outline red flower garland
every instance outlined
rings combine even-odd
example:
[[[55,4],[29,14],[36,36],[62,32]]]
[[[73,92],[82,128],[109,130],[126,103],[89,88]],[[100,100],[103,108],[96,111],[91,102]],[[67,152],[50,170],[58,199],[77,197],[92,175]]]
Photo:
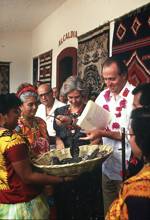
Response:
[[[122,99],[120,102],[118,107],[116,107],[116,111],[117,111],[115,114],[116,118],[117,118],[121,117],[121,113],[123,108],[127,108],[126,107],[127,102],[126,99]],[[106,102],[110,101],[110,90],[106,90],[105,95],[104,93],[104,97],[106,101]],[[112,125],[112,129],[118,129],[120,128],[120,124],[118,122],[114,122]],[[129,89],[127,88],[126,87],[122,94],[124,97],[127,97],[129,93]],[[109,108],[110,107],[106,104],[104,104],[103,107],[105,109],[108,111],[110,111]]]
[[[119,104],[121,108],[122,111],[122,108],[126,108],[126,100],[124,99],[122,99]]]
[[[107,111],[111,111],[109,109],[109,106],[106,104],[102,106],[104,107],[103,108],[107,110]]]
[[[114,122],[112,125],[112,129],[119,129],[120,128],[120,124],[118,122]]]
[[[124,93],[123,91],[123,96],[126,97],[127,97],[129,92],[128,88],[125,88]]]
[[[110,101],[110,90],[107,90],[104,95],[104,97],[106,101],[106,102]]]

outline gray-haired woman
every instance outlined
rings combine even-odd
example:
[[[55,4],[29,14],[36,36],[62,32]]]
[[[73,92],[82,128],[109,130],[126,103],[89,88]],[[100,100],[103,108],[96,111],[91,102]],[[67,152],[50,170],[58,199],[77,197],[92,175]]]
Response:
[[[72,76],[68,78],[67,78],[62,87],[61,90],[66,97],[67,97],[68,101],[69,104],[60,108],[56,109],[54,114],[57,119],[59,119],[54,122],[54,128],[56,131],[56,142],[57,148],[62,148],[69,147],[72,145],[71,141],[72,141],[71,137],[72,137],[75,145],[79,146],[83,144],[90,143],[83,141],[79,140],[79,137],[84,134],[82,134],[80,128],[75,125],[75,122],[82,112],[85,106],[85,101],[87,96],[87,92],[83,82],[78,76]]]
[[[43,153],[49,150],[49,138],[46,124],[44,120],[38,117],[34,117],[37,110],[38,96],[36,89],[34,86],[28,83],[22,83],[18,88],[17,92],[17,96],[21,99],[22,103],[21,108],[20,106],[21,112],[21,117],[20,117],[18,122],[18,126],[16,129],[17,131],[26,137],[30,144],[29,146],[30,154],[31,157],[35,157],[39,156],[39,154]]]
[[[80,177],[70,184],[70,183],[65,184],[56,186],[55,194],[56,198],[57,216],[58,220],[65,219],[96,219],[100,208],[96,209],[99,205],[101,196],[100,193],[100,169],[96,169],[91,173],[82,174]],[[76,120],[80,115],[84,109],[87,98],[87,91],[82,80],[77,76],[70,76],[64,83],[62,89],[63,89],[63,93],[67,96],[69,104],[55,110],[55,116],[62,121],[56,119],[54,123],[54,128],[56,131],[56,142],[59,148],[62,147],[64,148],[71,147],[73,156],[77,156],[76,154],[76,150],[78,146],[90,143],[87,141],[80,140],[80,137],[84,135],[79,127],[75,125]]]

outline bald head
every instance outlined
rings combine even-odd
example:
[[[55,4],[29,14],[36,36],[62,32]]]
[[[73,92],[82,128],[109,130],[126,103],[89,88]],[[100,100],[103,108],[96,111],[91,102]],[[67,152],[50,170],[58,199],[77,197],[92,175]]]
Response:
[[[42,89],[45,89],[50,91],[51,90],[52,90],[51,86],[49,84],[45,83],[42,84],[38,86],[38,91]]]
[[[49,84],[41,84],[38,88],[38,90],[37,90],[40,100],[40,102],[46,106],[47,107],[48,107],[52,106],[54,101],[52,89]]]

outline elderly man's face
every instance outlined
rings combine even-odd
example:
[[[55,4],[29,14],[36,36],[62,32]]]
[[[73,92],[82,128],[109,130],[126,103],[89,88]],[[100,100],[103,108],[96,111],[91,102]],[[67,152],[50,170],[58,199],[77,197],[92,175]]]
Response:
[[[41,103],[48,107],[49,106],[50,106],[52,102],[53,104],[53,98],[54,100],[53,95],[52,89],[51,91],[47,85],[41,85],[40,87],[39,85],[38,92],[38,93],[40,100]]]

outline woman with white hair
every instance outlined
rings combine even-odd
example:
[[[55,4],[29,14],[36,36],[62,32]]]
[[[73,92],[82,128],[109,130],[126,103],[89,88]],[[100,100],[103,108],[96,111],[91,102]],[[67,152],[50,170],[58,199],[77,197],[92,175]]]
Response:
[[[65,219],[96,219],[100,211],[99,205],[101,204],[100,181],[101,180],[100,175],[100,168],[94,170],[90,173],[83,174],[71,183],[64,184],[56,186],[55,194],[56,198],[56,203],[58,218],[58,220]],[[62,88],[64,96],[67,96],[68,101],[68,105],[62,107],[55,110],[55,115],[56,119],[54,123],[54,128],[56,131],[56,142],[59,148],[66,148],[70,147],[71,151],[73,157],[78,157],[78,146],[86,144],[90,144],[90,141],[85,141],[79,139],[85,135],[82,132],[80,127],[76,126],[76,121],[81,114],[84,109],[86,103],[87,97],[87,91],[85,86],[82,80],[77,76],[70,76],[64,83]]]
[[[79,140],[79,137],[83,136],[83,134],[78,126],[76,126],[76,122],[78,118],[81,114],[84,108],[86,103],[85,103],[87,92],[87,91],[83,82],[79,77],[75,76],[70,76],[72,77],[67,78],[62,87],[61,90],[66,97],[67,97],[68,101],[69,104],[60,108],[55,109],[55,118],[60,119],[54,121],[54,128],[56,131],[56,140],[57,146],[58,148],[62,148],[71,147],[72,145],[72,138],[75,143],[74,144],[74,145],[79,146],[84,144],[89,143],[89,141],[85,141]],[[59,143],[58,141],[59,138]]]
[[[40,118],[35,116],[36,110],[37,112],[38,100],[38,96],[36,88],[32,85],[28,83],[23,83],[18,87],[17,94],[18,98],[20,98],[22,102],[22,104],[20,108],[21,110],[21,116],[19,119],[17,129],[16,127],[17,132],[21,133],[24,137],[26,137],[30,144],[29,146],[30,154],[31,158],[37,157],[41,154],[47,151],[49,151],[49,138],[46,124],[44,120]]]

